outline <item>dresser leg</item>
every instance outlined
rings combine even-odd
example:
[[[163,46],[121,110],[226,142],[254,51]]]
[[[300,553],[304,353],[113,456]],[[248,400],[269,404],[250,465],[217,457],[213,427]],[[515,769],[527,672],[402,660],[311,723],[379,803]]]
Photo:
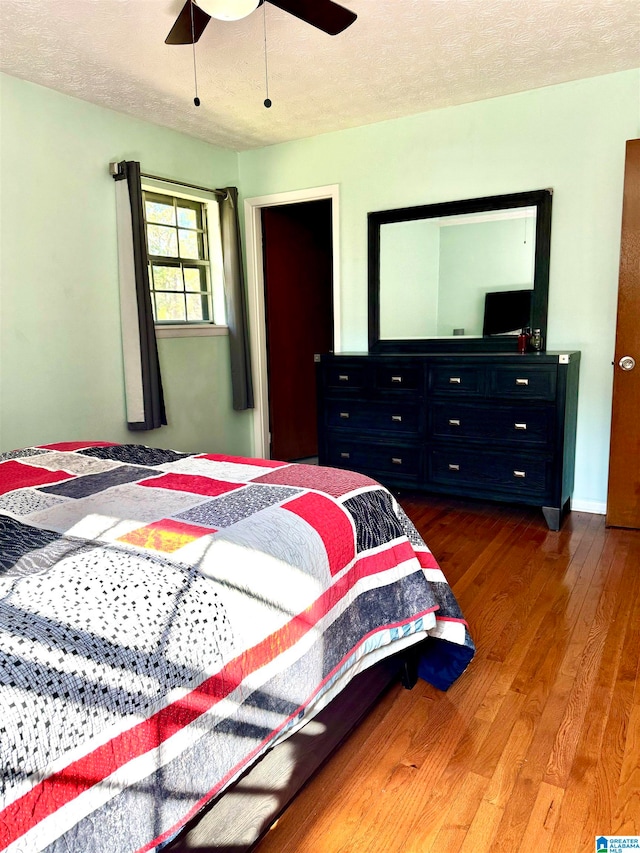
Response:
[[[569,497],[562,507],[551,507],[543,506],[542,511],[548,526],[550,530],[557,531],[560,529],[561,523],[564,516],[570,509],[571,502]]]
[[[557,507],[550,507],[544,506],[541,508],[549,529],[553,531],[557,531],[560,529],[560,525],[562,514],[562,509]]]

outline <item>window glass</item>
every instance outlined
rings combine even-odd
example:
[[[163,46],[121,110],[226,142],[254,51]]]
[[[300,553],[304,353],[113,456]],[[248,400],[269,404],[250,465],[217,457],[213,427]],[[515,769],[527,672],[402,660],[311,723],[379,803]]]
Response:
[[[201,322],[205,319],[206,297],[194,294],[186,294],[187,314],[187,319],[191,322]]]
[[[147,224],[148,251],[150,255],[170,257],[178,257],[178,246],[177,233],[176,229],[171,227]]]
[[[201,257],[200,242],[198,238],[199,237],[198,232],[179,229],[178,233],[180,252],[180,256],[184,258],[197,259]]]
[[[175,206],[164,203],[151,201],[146,201],[145,206],[145,217],[147,222],[152,223],[171,225],[175,225]]]
[[[167,293],[155,292],[155,308],[156,306],[155,318],[156,322],[186,322],[185,308],[184,295],[176,293]]]
[[[206,283],[205,270],[200,267],[186,267],[183,269],[185,289],[189,292],[198,292],[207,290]]]
[[[150,284],[155,323],[159,324],[184,323],[225,323],[223,275],[217,202],[200,201],[145,189],[143,194]]]
[[[184,290],[183,274],[180,267],[169,267],[157,265],[152,265],[152,274],[153,278],[152,287],[154,290],[165,291],[180,291]]]
[[[177,213],[178,225],[181,227],[193,229],[202,228],[201,224],[199,221],[198,212],[192,208],[186,208],[180,205],[179,204]]]

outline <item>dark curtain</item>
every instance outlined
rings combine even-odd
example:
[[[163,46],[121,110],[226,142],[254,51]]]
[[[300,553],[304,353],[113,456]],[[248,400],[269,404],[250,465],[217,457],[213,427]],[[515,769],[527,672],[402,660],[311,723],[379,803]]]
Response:
[[[224,269],[224,280],[227,321],[229,333],[233,406],[234,410],[244,410],[253,408],[254,404],[248,331],[246,300],[241,241],[238,213],[238,190],[233,186],[224,189],[224,197],[219,197],[221,234]]]
[[[118,173],[113,177],[117,182],[119,263],[120,267],[120,297],[128,429],[133,430],[151,430],[167,424],[151,300],[142,198],[140,163],[133,161],[123,161],[118,164]]]

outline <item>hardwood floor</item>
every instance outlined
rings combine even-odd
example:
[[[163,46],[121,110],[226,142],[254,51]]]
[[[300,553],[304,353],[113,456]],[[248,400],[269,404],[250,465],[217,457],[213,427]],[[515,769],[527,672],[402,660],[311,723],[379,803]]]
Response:
[[[436,556],[457,596],[477,646],[477,656],[460,680],[445,694],[421,681],[411,692],[395,685],[259,844],[258,853],[502,853],[560,852],[593,853],[596,835],[639,835],[640,827],[640,532],[605,528],[603,516],[572,512],[559,532],[548,532],[541,514],[535,511],[405,494],[399,499]]]

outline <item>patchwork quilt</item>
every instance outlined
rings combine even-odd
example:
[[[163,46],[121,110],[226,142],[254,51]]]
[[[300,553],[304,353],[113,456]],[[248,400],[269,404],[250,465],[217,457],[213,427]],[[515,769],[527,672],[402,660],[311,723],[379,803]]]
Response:
[[[375,481],[350,471],[212,454],[194,454],[104,442],[72,442],[17,450],[0,456],[0,850],[13,851],[124,853],[156,849],[266,750],[308,720],[362,667],[409,644],[420,642],[422,675],[444,690],[463,672],[475,652],[463,616],[434,558],[393,496]]]

